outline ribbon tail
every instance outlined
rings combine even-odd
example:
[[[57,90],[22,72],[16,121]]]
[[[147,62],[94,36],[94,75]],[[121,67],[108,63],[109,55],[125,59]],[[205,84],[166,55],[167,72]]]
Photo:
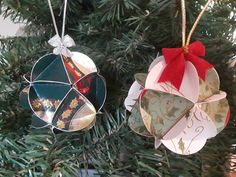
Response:
[[[188,59],[195,67],[197,71],[199,77],[203,80],[207,79],[206,78],[206,74],[209,69],[213,68],[213,65],[212,65],[205,60],[199,57],[192,54],[189,54]]]
[[[185,65],[184,54],[182,54],[177,57],[177,58],[167,65],[163,71],[161,76],[158,81],[159,83],[162,82],[168,82],[168,81],[175,87],[179,90],[180,87],[183,79],[185,69]]]
[[[190,43],[188,50],[189,48],[189,53],[191,53],[197,56],[205,56],[205,47],[200,41],[197,41],[193,42],[191,45]]]

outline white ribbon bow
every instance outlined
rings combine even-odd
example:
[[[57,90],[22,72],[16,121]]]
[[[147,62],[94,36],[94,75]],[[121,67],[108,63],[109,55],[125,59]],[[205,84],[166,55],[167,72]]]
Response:
[[[75,44],[75,43],[73,39],[68,35],[66,35],[62,38],[57,34],[51,38],[48,42],[51,46],[55,47],[53,51],[53,53],[57,55],[61,54],[67,57],[71,57],[72,54],[68,48],[76,45]]]

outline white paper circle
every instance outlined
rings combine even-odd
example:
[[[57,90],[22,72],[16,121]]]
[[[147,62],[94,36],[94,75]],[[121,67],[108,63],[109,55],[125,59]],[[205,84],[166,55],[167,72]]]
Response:
[[[184,140],[184,144],[182,144],[180,139],[175,139],[171,140],[162,140],[162,143],[171,151],[177,154],[184,155],[190,155],[196,153],[202,149],[206,143],[207,140],[205,139],[201,140],[185,141]]]
[[[137,101],[143,89],[143,88],[136,80],[132,85],[129,90],[128,95],[125,100],[124,103],[125,106],[127,110],[131,112],[131,111],[133,107]]]
[[[86,55],[82,53],[78,52],[72,52],[72,54],[71,58],[76,67],[84,74],[87,75],[94,72],[97,72],[97,69],[95,64],[92,59],[91,59]]]
[[[148,71],[149,73],[151,71],[153,67],[159,63],[159,62],[164,60],[164,56],[159,56],[154,60],[153,61],[150,65]]]
[[[199,89],[199,78],[196,70],[192,63],[188,62],[189,61],[185,62],[185,71],[180,89],[178,90],[169,82],[162,83],[158,83],[158,81],[163,71],[166,66],[166,64],[163,57],[163,59],[161,60],[152,68],[147,77],[145,85],[145,89],[150,89],[162,91],[164,92],[173,94],[184,97],[194,103],[196,103],[198,99]]]
[[[195,153],[201,150],[205,144],[207,139],[214,137],[217,133],[216,127],[210,118],[205,112],[200,110],[196,105],[192,110],[190,120],[187,127],[175,138],[171,140],[162,140],[162,143],[170,150],[178,154],[187,155]]]

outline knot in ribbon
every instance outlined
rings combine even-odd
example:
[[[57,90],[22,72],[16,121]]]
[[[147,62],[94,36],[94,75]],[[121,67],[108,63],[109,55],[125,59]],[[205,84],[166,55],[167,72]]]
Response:
[[[73,39],[68,35],[66,35],[62,38],[57,34],[51,38],[48,42],[50,45],[54,47],[53,53],[57,55],[61,54],[67,57],[71,57],[72,54],[71,53],[69,49],[68,48],[76,45],[75,44],[75,43]]]
[[[197,41],[188,46],[188,48],[163,48],[162,51],[165,61],[167,65],[163,71],[161,76],[158,82],[166,82],[168,81],[179,90],[180,87],[182,82],[185,70],[185,61],[188,61],[192,63],[196,69],[199,77],[204,80],[205,80],[207,70],[213,67],[212,65],[200,57],[205,56],[205,47],[201,42]]]

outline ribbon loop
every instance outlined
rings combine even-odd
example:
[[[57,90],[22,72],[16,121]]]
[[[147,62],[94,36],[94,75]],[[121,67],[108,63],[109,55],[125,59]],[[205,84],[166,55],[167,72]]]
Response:
[[[204,80],[206,75],[207,70],[213,67],[212,65],[200,57],[205,56],[205,47],[200,41],[196,41],[188,46],[188,48],[187,52],[182,48],[163,48],[162,52],[164,56],[167,65],[163,71],[161,76],[158,82],[169,82],[179,90],[180,87],[182,82],[185,70],[185,61],[188,61],[192,63],[196,69],[199,77]]]
[[[57,34],[51,38],[48,42],[50,45],[54,47],[53,53],[57,55],[61,54],[67,57],[71,57],[71,53],[69,49],[68,48],[76,45],[75,44],[75,43],[73,39],[68,35],[66,35],[62,38]]]

